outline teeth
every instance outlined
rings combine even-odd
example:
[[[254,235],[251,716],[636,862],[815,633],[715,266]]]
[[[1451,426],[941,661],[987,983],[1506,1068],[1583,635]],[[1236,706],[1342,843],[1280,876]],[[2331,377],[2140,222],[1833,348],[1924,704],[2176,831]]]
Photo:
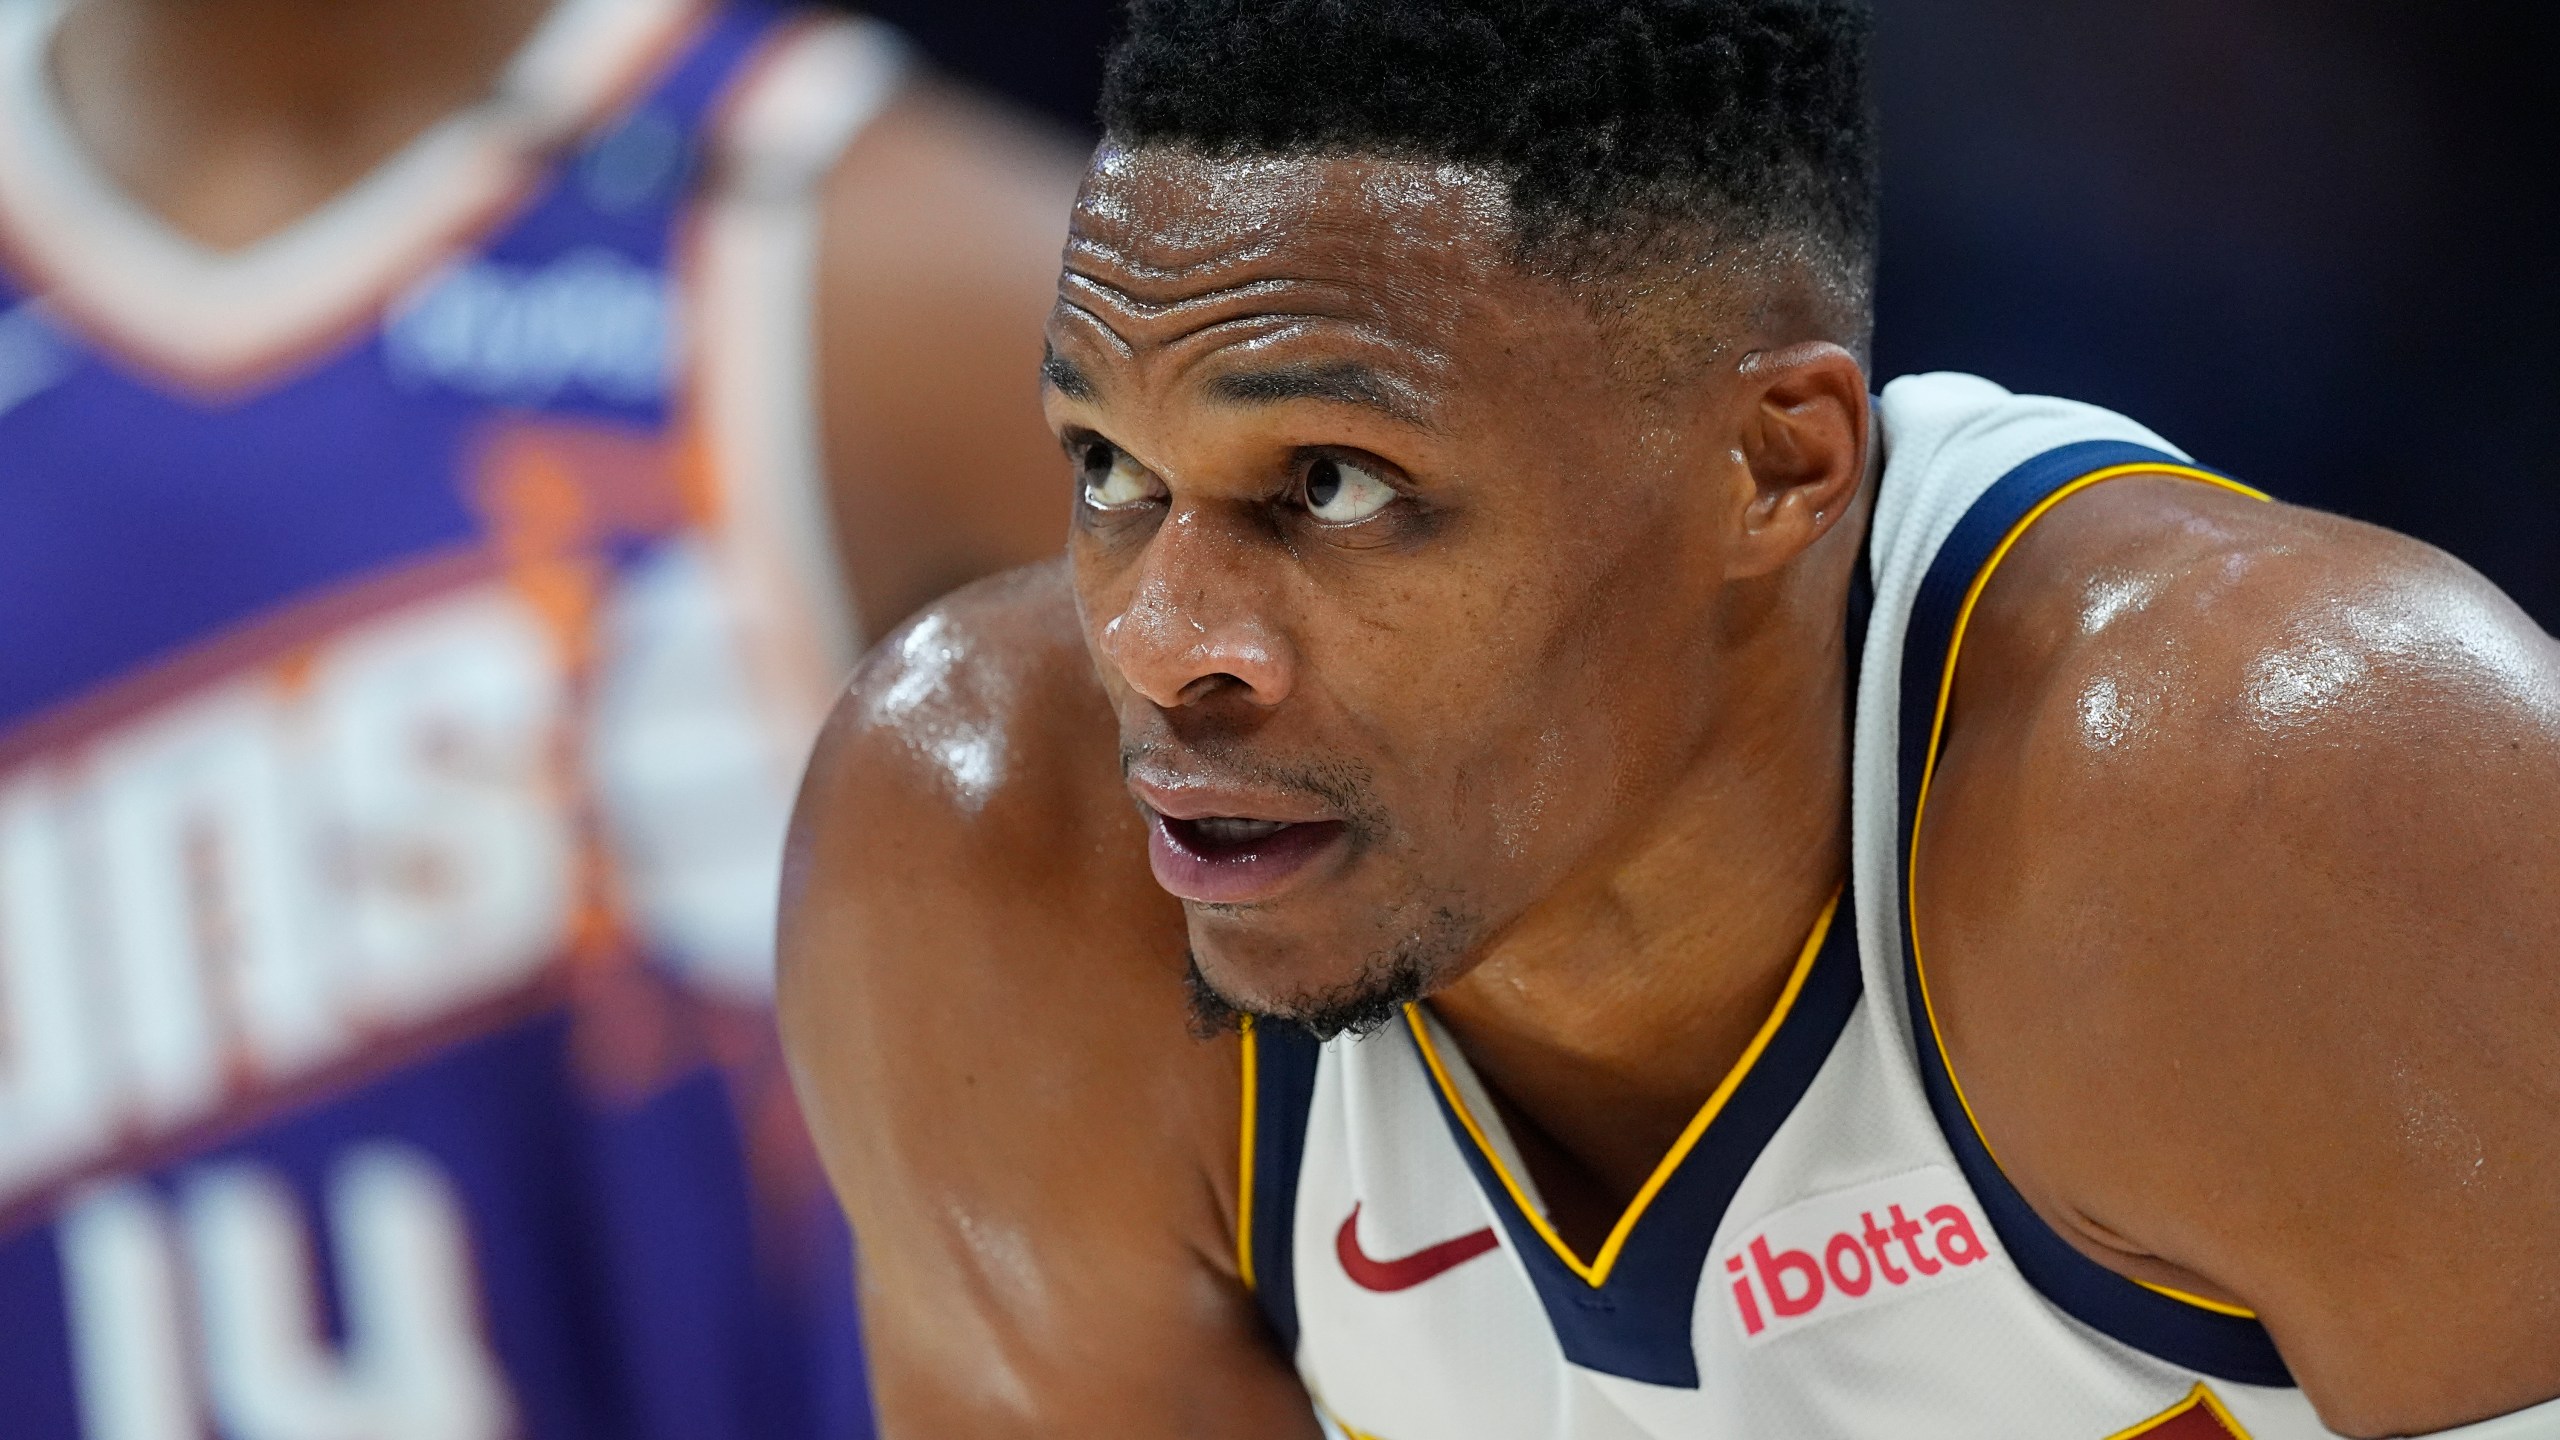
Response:
[[[1193,825],[1203,839],[1215,845],[1226,846],[1248,844],[1268,837],[1285,827],[1285,822],[1268,821],[1229,817],[1211,817],[1192,821]]]

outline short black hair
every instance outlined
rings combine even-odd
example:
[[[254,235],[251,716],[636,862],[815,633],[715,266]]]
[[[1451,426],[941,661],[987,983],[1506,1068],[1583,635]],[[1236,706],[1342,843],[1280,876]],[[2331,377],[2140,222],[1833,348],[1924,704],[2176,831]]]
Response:
[[[1717,247],[1775,242],[1801,250],[1842,321],[1865,335],[1876,240],[1876,138],[1866,79],[1872,16],[1867,0],[1130,0],[1127,28],[1109,59],[1099,114],[1109,140],[1123,146],[1176,145],[1223,157],[1357,152],[1482,168],[1507,184],[1524,259],[1567,272],[1605,272],[1697,259],[1700,238]]]

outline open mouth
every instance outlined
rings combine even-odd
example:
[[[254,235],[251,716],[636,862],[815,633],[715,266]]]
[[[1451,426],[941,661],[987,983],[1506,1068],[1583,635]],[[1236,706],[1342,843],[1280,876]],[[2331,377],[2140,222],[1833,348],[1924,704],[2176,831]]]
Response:
[[[1339,821],[1290,822],[1233,816],[1175,818],[1157,812],[1150,815],[1150,862],[1159,884],[1178,897],[1203,903],[1238,904],[1266,898],[1343,839],[1347,828]]]

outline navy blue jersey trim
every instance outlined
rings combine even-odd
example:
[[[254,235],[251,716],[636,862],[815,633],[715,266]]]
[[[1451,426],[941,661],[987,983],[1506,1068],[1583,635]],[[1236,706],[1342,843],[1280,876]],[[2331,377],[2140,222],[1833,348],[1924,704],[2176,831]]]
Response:
[[[1300,1174],[1322,1045],[1303,1029],[1284,1022],[1260,1022],[1255,1025],[1256,1065],[1252,1222],[1247,1242],[1253,1263],[1256,1300],[1286,1354],[1294,1357],[1300,1333],[1294,1278],[1294,1229]]]
[[[2147,1354],[2213,1378],[2269,1387],[2291,1387],[2295,1382],[2264,1327],[2253,1319],[2210,1311],[2153,1291],[2089,1259],[2046,1225],[2003,1174],[1963,1107],[1927,1015],[1912,928],[1905,916],[1903,965],[1917,1054],[1927,1098],[1967,1180],[2024,1278],[2049,1301],[2083,1324]],[[2065,446],[2028,460],[1997,482],[1964,515],[1936,556],[1919,588],[1902,655],[1900,837],[1903,875],[1907,886],[1914,832],[1946,659],[1966,595],[2004,538],[2045,499],[2080,477],[2119,466],[2154,463],[2193,469],[2191,463],[2145,446],[2094,440]]]
[[[1693,1330],[1696,1298],[1712,1243],[1733,1196],[1774,1134],[1795,1108],[1834,1048],[1862,994],[1853,897],[1845,894],[1793,1006],[1720,1111],[1637,1220],[1604,1283],[1595,1287],[1569,1269],[1529,1221],[1438,1085],[1432,1090],[1455,1143],[1502,1222],[1508,1247],[1523,1260],[1566,1357],[1582,1368],[1656,1385],[1693,1389],[1699,1385]]]

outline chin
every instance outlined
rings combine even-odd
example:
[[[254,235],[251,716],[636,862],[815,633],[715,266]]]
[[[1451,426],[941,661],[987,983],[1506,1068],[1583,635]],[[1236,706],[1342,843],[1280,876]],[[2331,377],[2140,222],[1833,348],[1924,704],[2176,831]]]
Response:
[[[1297,1009],[1306,998],[1330,993],[1356,980],[1361,970],[1362,947],[1305,927],[1279,925],[1266,913],[1242,914],[1195,909],[1188,919],[1194,967],[1214,992],[1241,1012],[1261,1016],[1284,1016]]]
[[[1327,1039],[1342,1033],[1368,1033],[1394,1021],[1405,1006],[1424,998],[1459,973],[1472,929],[1455,910],[1434,906],[1421,927],[1375,923],[1327,927],[1321,935],[1265,924],[1266,916],[1194,911],[1190,918],[1193,984],[1205,1018],[1221,1006],[1229,1011],[1298,1024]]]

